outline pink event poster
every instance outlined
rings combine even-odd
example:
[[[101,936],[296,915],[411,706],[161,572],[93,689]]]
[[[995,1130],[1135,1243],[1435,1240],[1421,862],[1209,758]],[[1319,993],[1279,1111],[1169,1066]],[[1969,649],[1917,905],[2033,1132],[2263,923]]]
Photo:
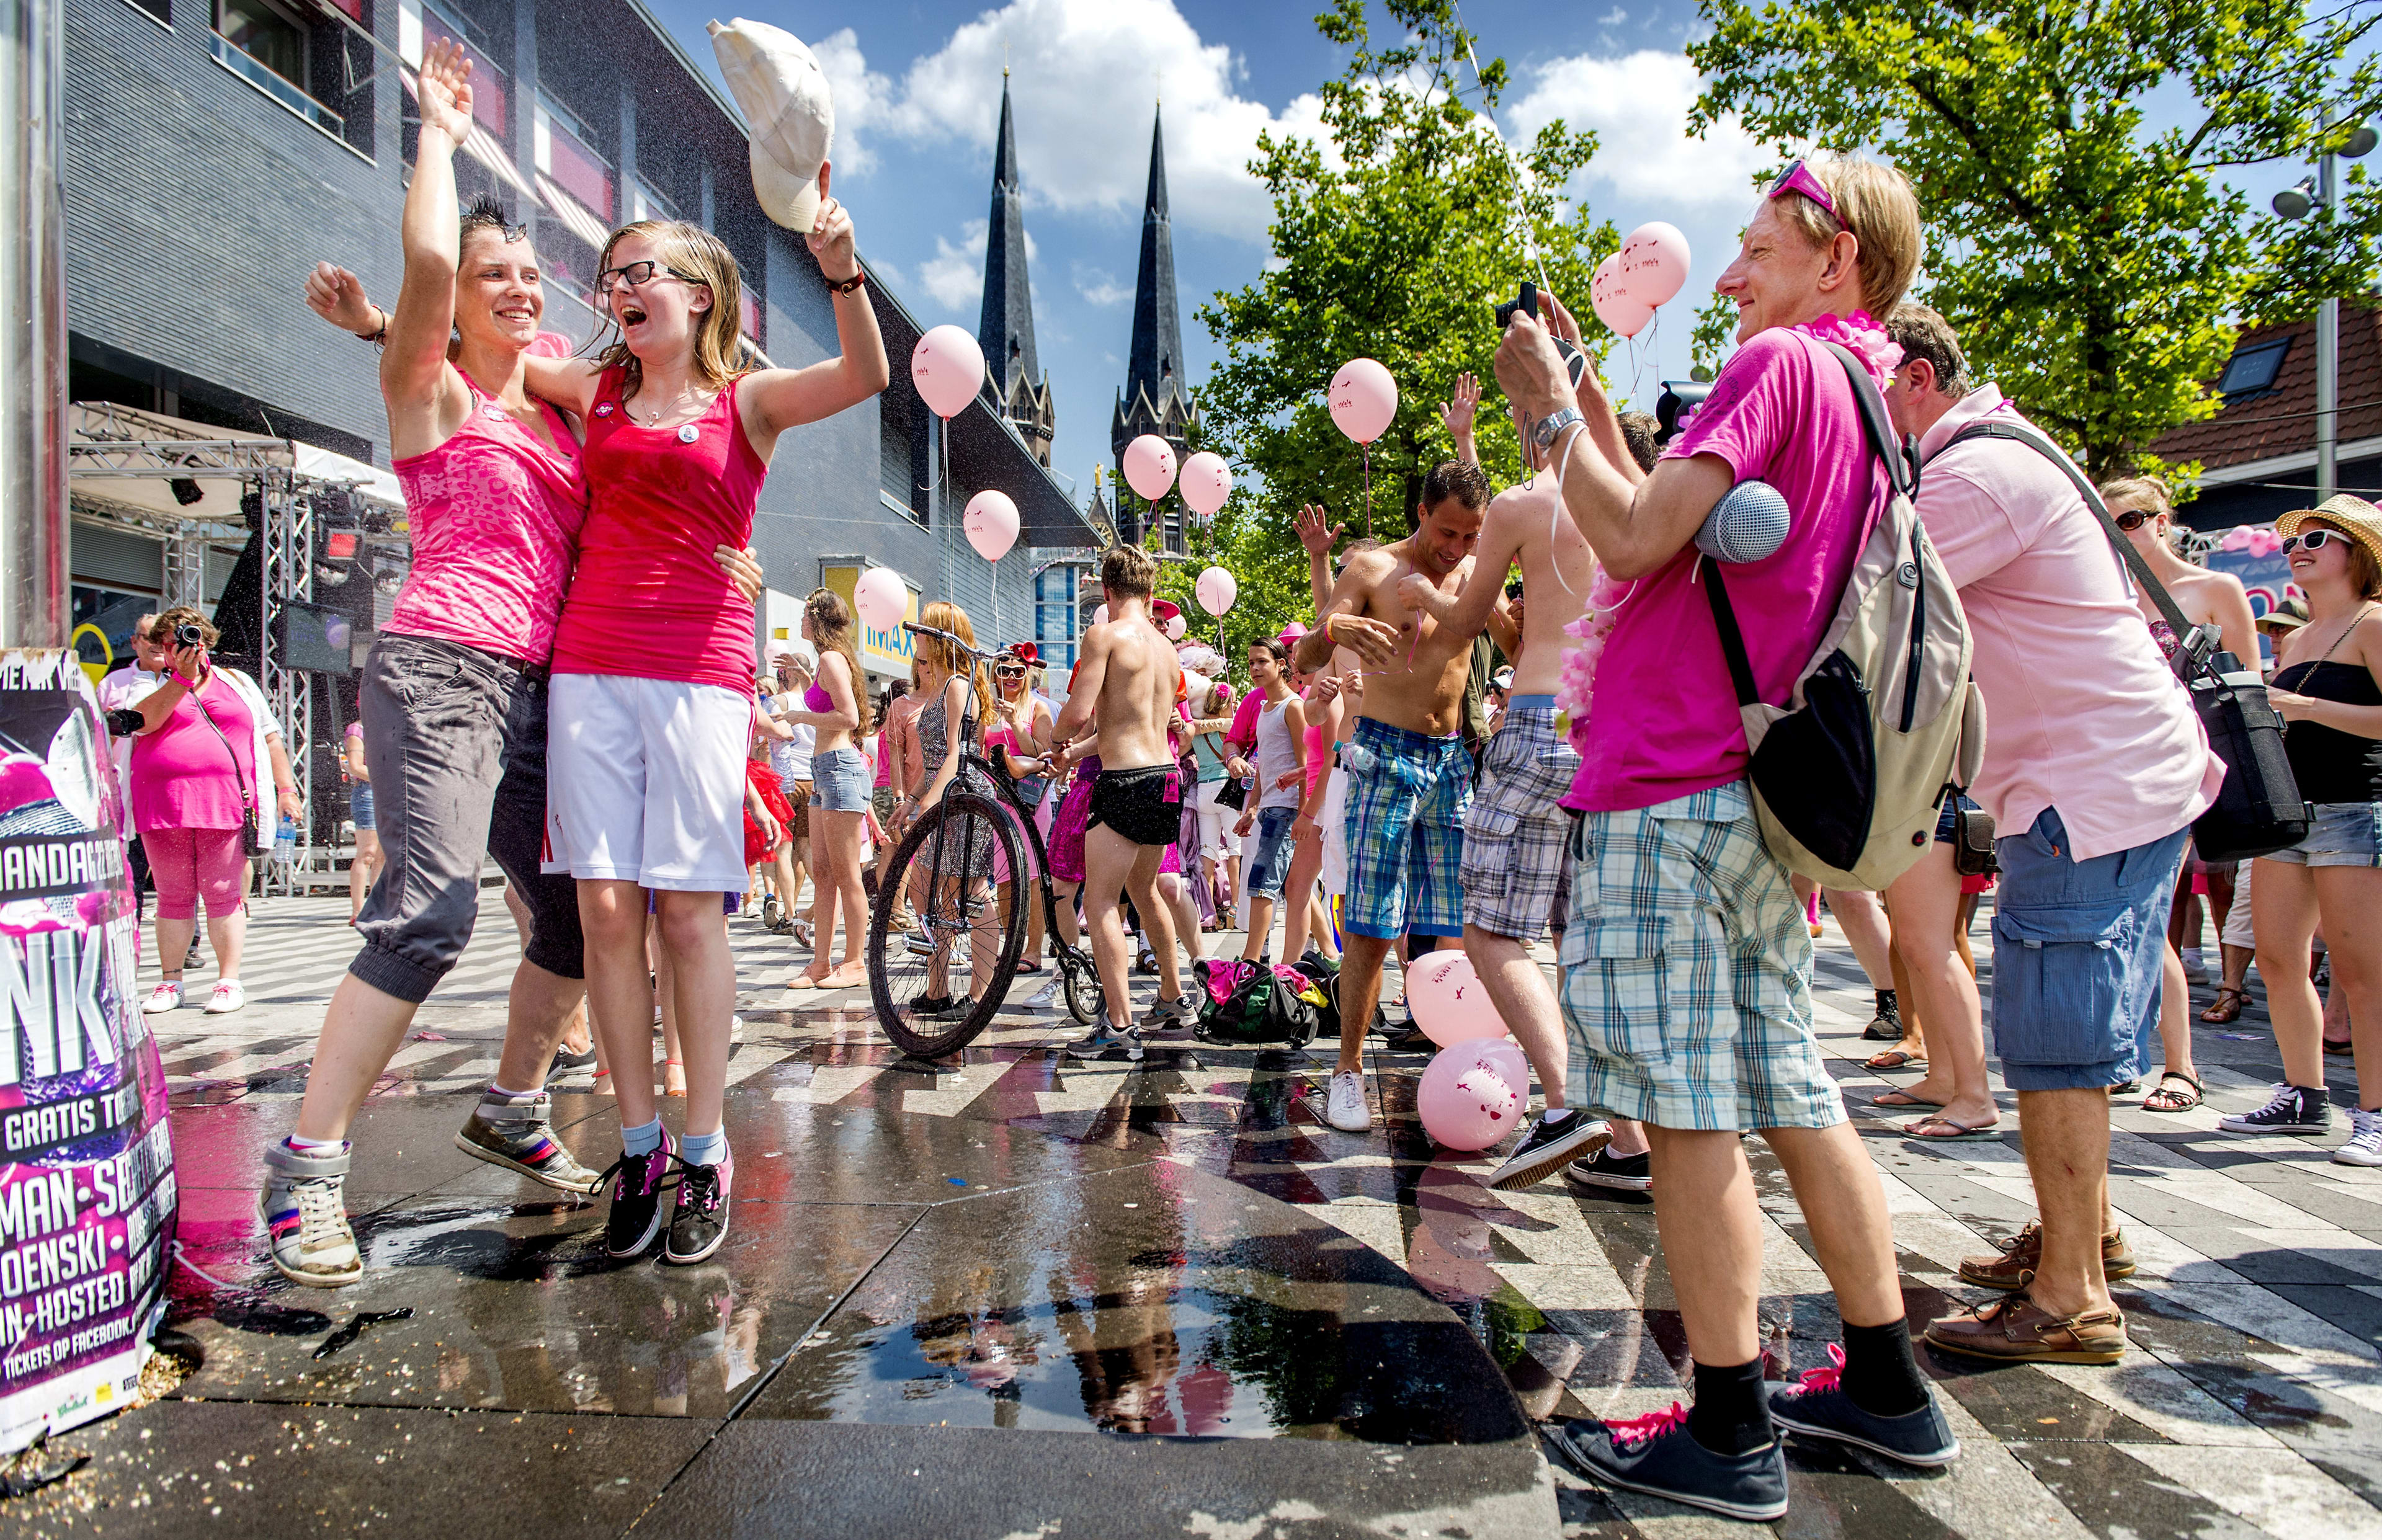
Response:
[[[163,1272],[178,1209],[164,1067],[134,995],[139,926],[124,854],[124,811],[90,682],[71,653],[16,651],[0,654],[0,996],[6,996],[6,1043],[0,1043],[0,1449],[19,1449],[45,1430],[66,1429],[118,1408],[135,1389],[164,1308]]]

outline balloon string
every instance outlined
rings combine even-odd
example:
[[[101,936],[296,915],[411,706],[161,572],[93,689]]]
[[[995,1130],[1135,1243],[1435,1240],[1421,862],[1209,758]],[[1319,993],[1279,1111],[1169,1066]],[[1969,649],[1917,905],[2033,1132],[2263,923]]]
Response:
[[[1369,443],[1361,443],[1360,449],[1363,464],[1364,484],[1368,538],[1374,537],[1373,513],[1369,476]]]

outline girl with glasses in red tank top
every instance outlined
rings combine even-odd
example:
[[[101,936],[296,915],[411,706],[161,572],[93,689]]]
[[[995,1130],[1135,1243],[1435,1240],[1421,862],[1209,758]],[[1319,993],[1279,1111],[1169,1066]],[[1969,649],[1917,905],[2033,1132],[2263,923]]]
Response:
[[[806,243],[834,297],[840,355],[799,371],[753,368],[740,328],[743,289],[736,259],[708,230],[678,221],[641,221],[615,232],[600,259],[596,298],[616,332],[597,358],[532,363],[532,388],[585,420],[590,502],[577,570],[555,635],[550,724],[548,829],[553,855],[579,880],[593,1021],[615,1066],[624,1152],[613,1170],[606,1244],[616,1257],[641,1253],[662,1229],[661,1179],[673,1159],[683,1168],[665,1254],[671,1263],[701,1262],[725,1239],[732,1168],[721,1121],[735,981],[719,895],[743,887],[742,799],[755,629],[754,603],[726,581],[709,555],[716,544],[744,546],[779,434],[861,403],[887,385],[890,365],[858,265],[850,217],[826,192],[829,169],[820,168],[818,214]],[[651,1005],[641,946],[649,893],[671,959],[689,1093],[684,1148],[674,1148],[660,1125],[650,1076],[626,1070],[650,1059]]]

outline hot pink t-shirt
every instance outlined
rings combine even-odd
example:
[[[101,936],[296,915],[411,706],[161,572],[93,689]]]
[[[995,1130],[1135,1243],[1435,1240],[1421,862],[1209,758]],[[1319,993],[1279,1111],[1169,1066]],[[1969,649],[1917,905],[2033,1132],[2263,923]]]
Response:
[[[556,673],[598,674],[711,684],[750,692],[755,666],[755,607],[717,563],[714,547],[749,545],[757,501],[768,468],[753,447],[737,415],[735,381],[718,392],[706,412],[689,425],[649,428],[634,422],[620,404],[621,372],[605,373],[588,420],[585,458],[593,499],[580,543],[580,562],[557,630],[552,665]]]
[[[131,812],[136,831],[143,833],[174,828],[237,829],[243,825],[242,778],[252,796],[270,786],[269,776],[261,783],[253,762],[255,721],[240,693],[219,670],[212,670],[198,691],[215,725],[213,728],[187,692],[159,729],[134,737],[130,760]]]
[[[1925,465],[1915,507],[1960,596],[1973,639],[1972,676],[1984,697],[1988,725],[1984,759],[1973,794],[2006,836],[2025,832],[2046,807],[2057,807],[2077,861],[2091,860],[2164,837],[2189,824],[2213,802],[2226,771],[2142,617],[2121,559],[2065,472],[2025,445],[1986,439],[1943,449],[1960,429],[1979,421],[2025,422],[1994,386],[1984,385],[1962,399],[1921,438]]]
[[[1821,344],[1791,328],[1760,332],[1725,361],[1710,395],[1664,458],[1713,455],[1726,462],[1737,480],[1762,479],[1782,494],[1792,514],[1788,535],[1775,553],[1762,561],[1727,566],[1725,581],[1762,699],[1783,704],[1831,619],[1861,544],[1883,505],[1885,474],[1865,440],[1852,387],[1838,360]],[[1742,778],[1750,757],[1706,592],[1695,580],[1700,551],[1691,544],[1664,567],[1627,589],[1596,669],[1581,767],[1563,805],[1598,813],[1645,808]]]
[[[538,664],[548,661],[587,507],[587,490],[577,441],[559,413],[539,402],[554,448],[541,442],[465,375],[473,408],[455,434],[434,449],[392,462],[407,506],[413,562],[384,629],[437,638]],[[543,334],[533,351],[550,352]]]

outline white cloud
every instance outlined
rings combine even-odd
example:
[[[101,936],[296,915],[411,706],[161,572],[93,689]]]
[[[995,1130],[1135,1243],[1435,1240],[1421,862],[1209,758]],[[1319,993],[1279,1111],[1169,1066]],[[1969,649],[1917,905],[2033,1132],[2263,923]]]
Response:
[[[819,53],[836,98],[838,156],[859,170],[870,164],[868,140],[883,132],[920,143],[944,140],[988,148],[997,130],[1003,64],[1010,67],[1025,189],[1031,203],[1064,210],[1138,210],[1146,189],[1148,163],[1147,128],[1158,102],[1163,101],[1170,205],[1179,225],[1248,240],[1263,240],[1272,210],[1247,166],[1261,130],[1313,136],[1320,125],[1320,100],[1311,94],[1294,100],[1281,114],[1234,92],[1239,67],[1228,45],[1205,43],[1171,0],[1012,0],[957,29],[940,49],[912,63],[896,89],[887,76],[869,72],[849,29],[834,34]]]
[[[1578,55],[1554,61],[1532,72],[1529,91],[1504,116],[1507,130],[1525,141],[1547,123],[1561,118],[1575,129],[1594,129],[1599,139],[1598,153],[1581,175],[1589,184],[1603,184],[1627,199],[1716,213],[1750,211],[1755,195],[1751,178],[1776,160],[1730,118],[1713,125],[1701,140],[1687,136],[1687,111],[1702,86],[1699,74],[1682,53],[1641,50],[1617,59]]]
[[[946,237],[937,236],[937,254],[920,263],[918,284],[946,310],[972,315],[980,314],[985,261],[988,241],[988,221],[974,218],[964,223],[961,241],[955,245]],[[1032,278],[1033,266],[1038,259],[1038,248],[1029,229],[1025,236],[1029,287],[1038,306],[1040,290]]]
[[[1074,279],[1078,294],[1092,306],[1105,308],[1121,304],[1134,297],[1134,288],[1105,270],[1077,263],[1074,269]]]
[[[1607,28],[1618,27],[1627,19],[1628,12],[1619,5],[1615,5],[1609,13],[1599,19],[1599,25]]]

